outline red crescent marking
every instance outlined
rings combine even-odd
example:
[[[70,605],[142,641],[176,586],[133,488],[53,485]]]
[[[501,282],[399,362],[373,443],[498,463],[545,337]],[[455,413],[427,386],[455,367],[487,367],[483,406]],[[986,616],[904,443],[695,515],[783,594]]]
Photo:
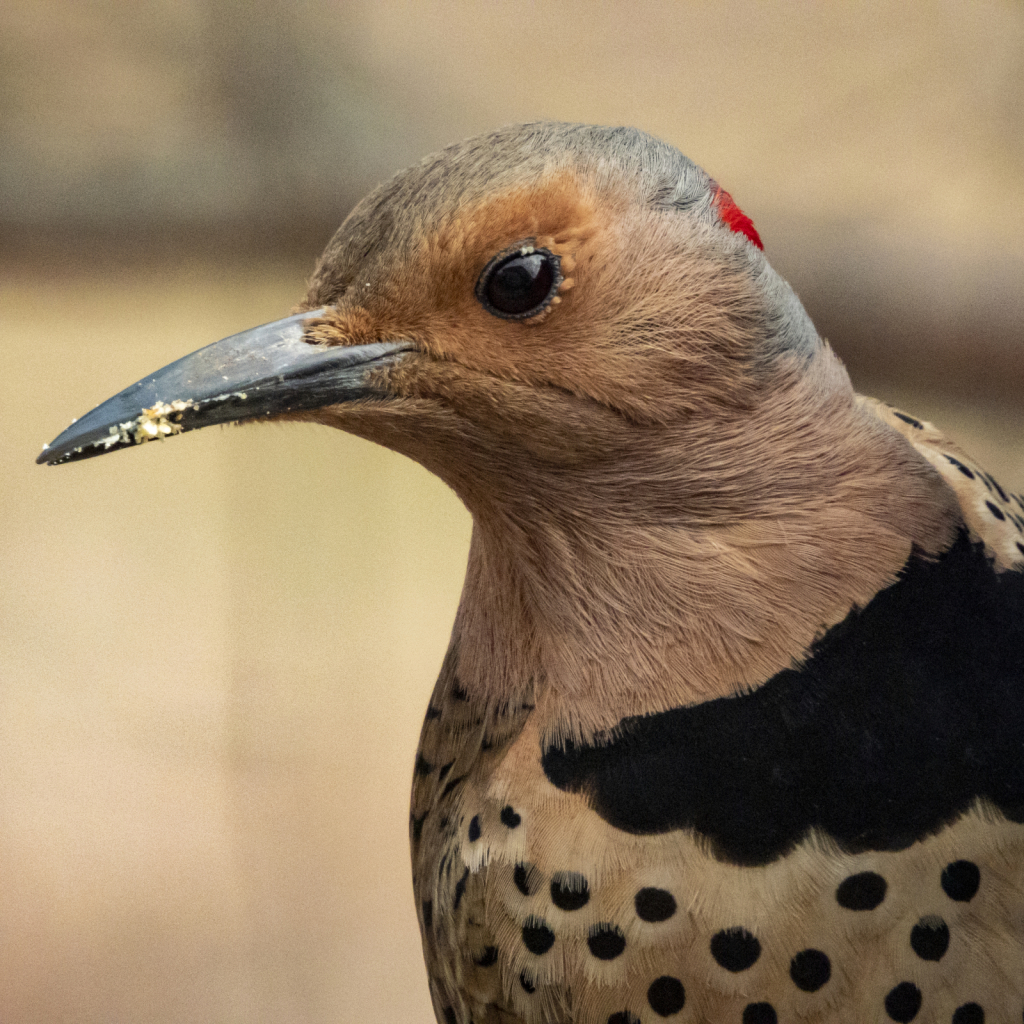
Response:
[[[712,183],[713,201],[721,219],[732,231],[742,234],[748,238],[754,245],[763,250],[763,244],[758,233],[751,220],[736,204],[730,194],[715,183]]]

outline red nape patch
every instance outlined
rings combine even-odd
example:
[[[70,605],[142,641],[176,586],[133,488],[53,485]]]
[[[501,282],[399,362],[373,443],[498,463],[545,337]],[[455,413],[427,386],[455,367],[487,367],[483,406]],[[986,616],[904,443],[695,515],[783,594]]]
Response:
[[[717,210],[721,219],[732,231],[745,235],[754,245],[763,250],[763,244],[757,231],[751,219],[738,207],[729,193],[724,190],[716,183],[712,182],[713,203]]]

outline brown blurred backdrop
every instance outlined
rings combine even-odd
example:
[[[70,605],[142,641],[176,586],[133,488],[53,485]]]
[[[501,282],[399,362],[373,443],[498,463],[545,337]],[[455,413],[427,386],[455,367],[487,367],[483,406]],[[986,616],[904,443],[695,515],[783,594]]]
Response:
[[[224,428],[57,470],[33,467],[35,453],[73,418],[148,371],[223,335],[287,313],[316,255],[352,202],[384,176],[447,142],[503,122],[541,117],[639,125],[675,143],[724,184],[759,227],[771,260],[792,282],[860,386],[939,422],[1010,486],[1024,487],[1024,6],[1019,1],[894,3],[414,3],[312,0],[7,0],[0,8],[0,447],[3,586],[0,590],[0,1023],[429,1021],[407,866],[407,791],[420,717],[447,641],[468,544],[469,517],[440,483],[399,457],[318,427]]]

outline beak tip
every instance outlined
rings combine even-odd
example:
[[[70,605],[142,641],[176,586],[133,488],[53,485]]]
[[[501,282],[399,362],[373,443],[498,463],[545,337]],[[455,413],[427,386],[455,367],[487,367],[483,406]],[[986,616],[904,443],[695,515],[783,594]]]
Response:
[[[150,407],[142,409],[138,414],[106,426],[105,434],[95,427],[82,434],[78,434],[62,443],[62,439],[71,431],[74,424],[43,449],[36,460],[37,464],[57,465],[90,457],[118,449],[133,447],[152,440],[160,440],[182,432],[189,427],[182,422],[185,413],[198,408],[197,402],[189,400],[157,401]]]

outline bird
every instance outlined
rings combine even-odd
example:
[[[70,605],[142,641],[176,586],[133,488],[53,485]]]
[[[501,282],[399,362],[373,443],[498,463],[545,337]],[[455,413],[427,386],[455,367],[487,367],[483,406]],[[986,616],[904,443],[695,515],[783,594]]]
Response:
[[[447,147],[380,185],[350,212],[316,264],[306,296],[288,316],[205,347],[138,382],[71,425],[38,458],[55,466],[232,420],[310,421],[345,430],[411,457],[448,483],[473,516],[465,586],[415,756],[409,825],[414,891],[434,1012],[440,1024],[745,1024],[1021,1021],[1024,1014],[1024,504],[930,423],[856,392],[842,363],[767,259],[758,231],[725,189],[675,148],[637,129],[538,122],[508,126]]]

